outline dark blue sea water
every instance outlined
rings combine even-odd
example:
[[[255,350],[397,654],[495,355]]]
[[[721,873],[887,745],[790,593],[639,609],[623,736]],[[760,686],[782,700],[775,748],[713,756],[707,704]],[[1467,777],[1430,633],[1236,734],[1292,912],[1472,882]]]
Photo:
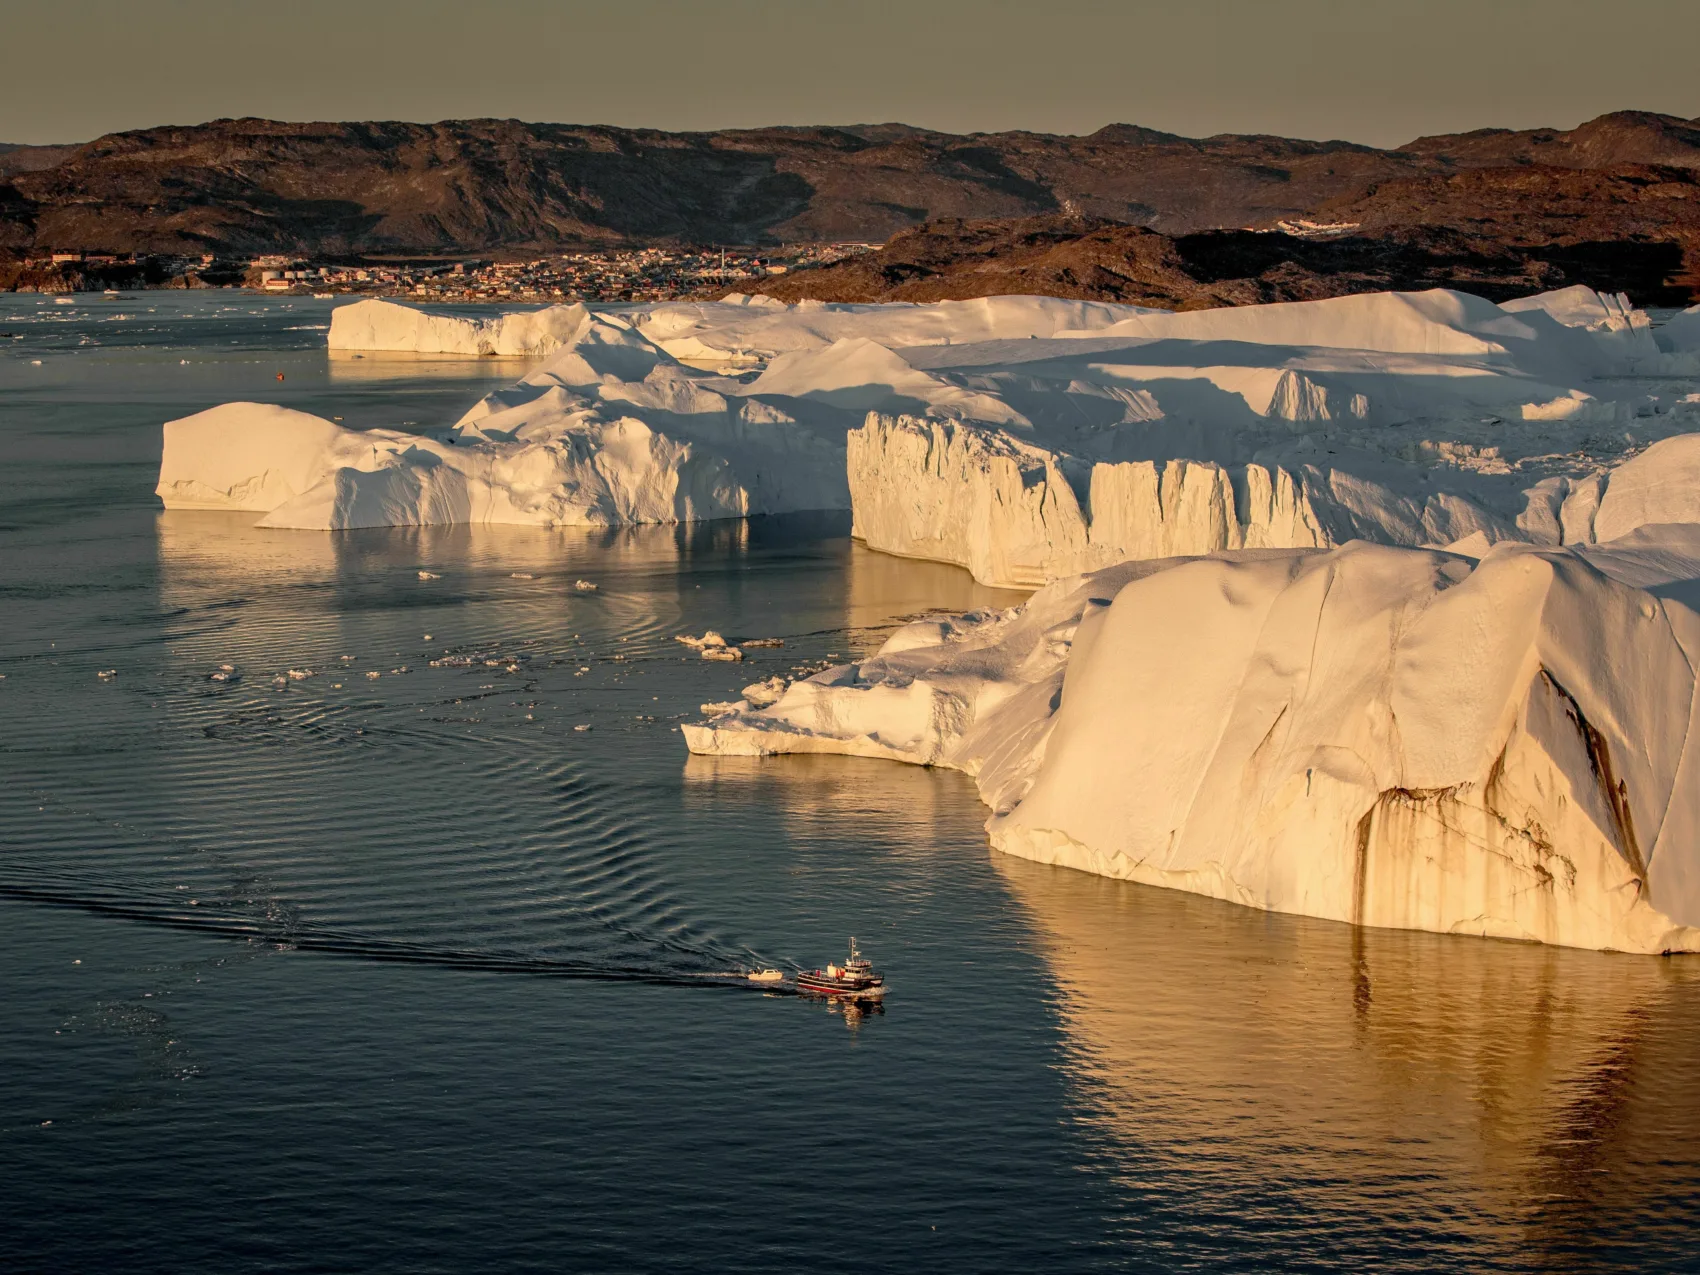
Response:
[[[128,299],[0,297],[0,761],[0,1269],[24,1271],[554,1271],[1645,1270],[1700,1266],[1700,977],[1690,963],[1344,928],[1009,860],[988,850],[971,781],[960,775],[847,758],[688,759],[676,723],[761,676],[871,650],[900,615],[1008,601],[954,570],[867,553],[834,516],[620,532],[434,529],[336,533],[256,531],[251,515],[163,513],[155,501],[160,421],[236,397],[280,401],[364,425],[443,422],[520,369],[485,362],[326,358],[328,302],[143,294]],[[855,932],[893,985],[884,1013],[854,1016],[716,978],[747,966],[833,959]],[[708,628],[787,641],[741,666],[703,664],[671,637]]]

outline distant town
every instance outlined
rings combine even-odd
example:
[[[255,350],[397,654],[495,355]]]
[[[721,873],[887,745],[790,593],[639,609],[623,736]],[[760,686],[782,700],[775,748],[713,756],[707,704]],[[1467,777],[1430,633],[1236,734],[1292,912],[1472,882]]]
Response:
[[[59,294],[113,289],[242,287],[280,294],[315,295],[360,294],[442,302],[606,302],[687,299],[718,295],[730,290],[759,290],[760,280],[806,266],[822,265],[878,247],[868,243],[838,243],[759,248],[663,248],[583,250],[520,260],[386,261],[318,261],[272,254],[253,258],[122,255],[62,251],[0,266],[0,290]]]

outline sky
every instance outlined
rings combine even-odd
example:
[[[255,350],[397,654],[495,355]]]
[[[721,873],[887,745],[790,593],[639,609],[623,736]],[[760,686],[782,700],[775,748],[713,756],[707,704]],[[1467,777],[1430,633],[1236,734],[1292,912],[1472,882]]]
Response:
[[[1571,126],[1610,110],[1633,108],[1700,117],[1700,0],[1174,0],[1170,3],[1088,0],[668,0],[411,0],[0,0],[0,44],[9,49],[0,79],[0,143],[82,142],[105,132],[247,115],[293,120],[510,118],[693,130],[783,124],[906,123],[956,132],[1016,129],[1081,134],[1118,121],[1194,136],[1242,131],[1393,146],[1424,134],[1492,127]]]

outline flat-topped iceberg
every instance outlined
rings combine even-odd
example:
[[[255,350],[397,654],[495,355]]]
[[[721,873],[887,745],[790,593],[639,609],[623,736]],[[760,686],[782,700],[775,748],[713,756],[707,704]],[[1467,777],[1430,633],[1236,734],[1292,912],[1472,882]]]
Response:
[[[383,351],[417,354],[528,358],[543,357],[573,340],[583,327],[587,309],[582,305],[558,306],[479,318],[430,314],[376,298],[335,308],[327,341],[329,350],[354,352]]]
[[[1651,444],[1696,429],[1700,400],[1624,374],[1665,361],[1642,315],[1618,298],[1575,288],[1502,306],[1444,290],[1180,314],[1049,298],[1005,297],[930,305],[784,305],[761,298],[638,306],[602,313],[575,304],[475,321],[366,300],[333,313],[333,349],[531,355],[538,363],[520,382],[477,403],[456,422],[415,432],[353,430],[270,406],[231,404],[166,426],[159,494],[169,507],[254,509],[272,526],[327,528],[449,521],[604,524],[698,520],[810,509],[854,509],[856,533],[877,549],[965,564],[987,583],[1025,586],[1126,558],[1249,546],[1316,547],[1360,537],[1404,546],[1512,538],[1555,544],[1589,539],[1613,470]],[[1674,487],[1662,513],[1690,517]]]
[[[1017,609],[928,618],[902,627],[874,658],[799,681],[764,708],[745,703],[685,732],[699,753],[835,752],[957,767],[974,775],[989,806],[992,844],[1011,854],[1267,908],[1371,925],[1486,935],[1640,952],[1700,950],[1700,754],[1694,672],[1700,659],[1700,527],[1647,529],[1612,545],[1570,550],[1499,544],[1481,556],[1356,544],[1332,550],[1266,550],[1127,564],[1054,582]]]

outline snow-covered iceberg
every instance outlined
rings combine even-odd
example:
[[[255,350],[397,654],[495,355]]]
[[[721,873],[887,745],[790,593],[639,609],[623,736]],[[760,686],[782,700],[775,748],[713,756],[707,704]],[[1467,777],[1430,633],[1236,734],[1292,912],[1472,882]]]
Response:
[[[1700,950],[1700,742],[1695,672],[1700,656],[1700,527],[1648,528],[1603,547],[1548,549],[1500,543],[1481,556],[1356,544],[1329,550],[1244,550],[1191,559],[1133,562],[1055,582],[1015,609],[926,618],[899,629],[875,658],[796,682],[775,704],[737,708],[685,732],[694,753],[833,752],[957,767],[974,775],[989,807],[992,844],[1008,853],[1260,907],[1370,925],[1486,935],[1637,952]]]
[[[158,493],[167,508],[235,509],[264,513],[263,526],[319,529],[454,522],[550,525],[677,522],[849,507],[844,440],[870,409],[921,413],[933,419],[1013,420],[1015,414],[997,399],[912,368],[893,348],[858,333],[887,330],[924,343],[951,329],[1008,337],[1121,320],[1129,309],[1031,298],[1002,298],[941,308],[783,306],[729,303],[617,314],[566,306],[478,321],[430,315],[386,302],[361,302],[333,312],[332,348],[459,354],[546,352],[538,366],[513,387],[488,395],[449,427],[418,433],[349,429],[318,417],[266,404],[232,403],[166,424]],[[666,345],[688,353],[722,365],[718,371],[679,361]]]
[[[385,351],[417,354],[528,358],[542,357],[571,342],[585,328],[587,308],[577,304],[477,318],[431,314],[374,298],[335,308],[327,341],[329,350],[358,352]]]
[[[1171,314],[1144,312],[1088,334],[905,353],[910,362],[1016,406],[1027,418],[1017,424],[873,414],[850,436],[847,460],[857,536],[882,551],[959,563],[987,584],[1027,586],[1127,559],[1251,547],[1325,547],[1360,538],[1396,545],[1442,545],[1473,536],[1556,544],[1601,538],[1592,522],[1613,472],[1652,444],[1700,429],[1700,398],[1686,385],[1623,377],[1663,366],[1645,317],[1621,299],[1575,288],[1500,306],[1459,293],[1377,294],[1325,301]],[[1700,488],[1671,492],[1663,513],[1673,520],[1700,520]],[[1687,452],[1666,442],[1663,464]]]
[[[593,311],[574,304],[474,321],[368,300],[334,311],[333,349],[528,355],[541,361],[517,384],[479,402],[457,422],[413,433],[350,430],[269,407],[233,404],[167,425],[159,493],[168,506],[254,509],[272,526],[322,528],[437,521],[616,524],[853,507],[857,534],[882,551],[966,564],[986,583],[1025,586],[1126,558],[1250,546],[1328,546],[1356,537],[1400,545],[1443,544],[1474,535],[1568,544],[1603,497],[1605,475],[1652,443],[1697,429],[1700,400],[1623,374],[1673,358],[1655,345],[1644,316],[1620,299],[1575,288],[1501,306],[1454,292],[1390,294],[1180,314],[1050,298],[1004,297],[929,305],[785,305],[757,297]]]

